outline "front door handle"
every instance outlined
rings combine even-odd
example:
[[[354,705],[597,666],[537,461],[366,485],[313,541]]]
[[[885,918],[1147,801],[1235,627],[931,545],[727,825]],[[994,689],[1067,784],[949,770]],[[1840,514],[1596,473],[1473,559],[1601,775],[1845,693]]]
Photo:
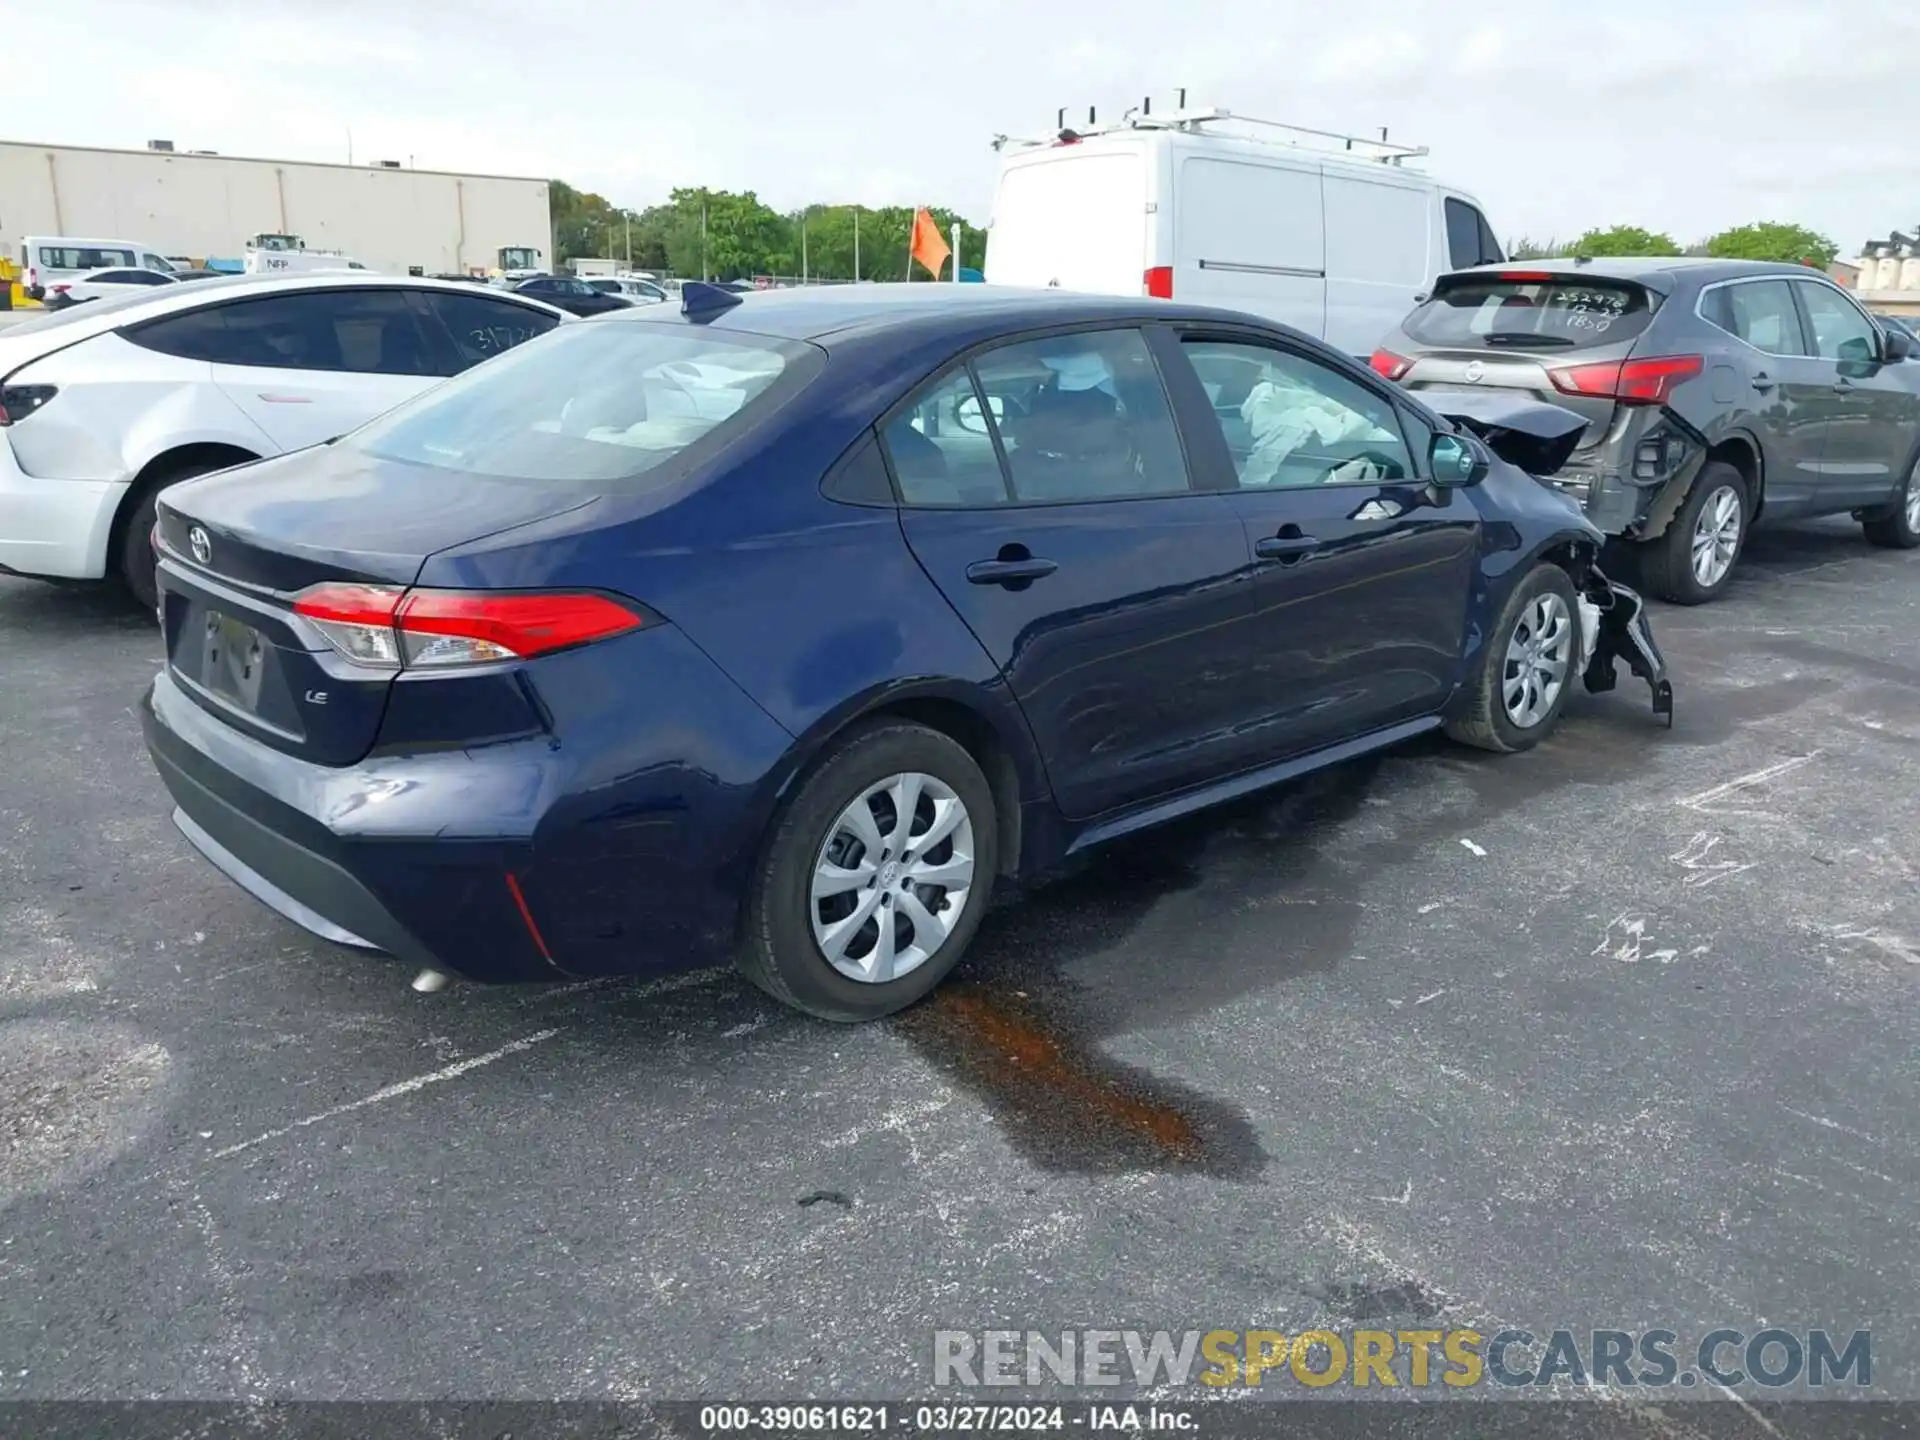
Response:
[[[1764,372],[1759,372],[1752,377],[1751,384],[1753,389],[1763,394],[1775,388],[1776,383]]]
[[[1278,560],[1283,563],[1293,563],[1319,546],[1316,538],[1308,535],[1297,534],[1290,536],[1283,535],[1261,539],[1255,544],[1255,554],[1261,558]]]
[[[965,573],[969,583],[981,585],[1019,586],[1050,575],[1058,569],[1057,563],[1037,556],[1020,559],[1003,559],[975,561],[967,566]]]

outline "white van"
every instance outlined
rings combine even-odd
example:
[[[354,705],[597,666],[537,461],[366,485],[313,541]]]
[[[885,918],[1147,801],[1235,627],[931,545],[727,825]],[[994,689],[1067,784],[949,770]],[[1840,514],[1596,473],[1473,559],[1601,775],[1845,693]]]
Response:
[[[19,244],[20,283],[28,296],[36,301],[44,299],[48,289],[55,281],[71,279],[93,271],[105,269],[148,269],[171,275],[177,268],[150,246],[126,240],[56,236],[26,236]]]
[[[987,283],[1159,297],[1241,310],[1293,326],[1362,358],[1415,306],[1442,272],[1506,259],[1477,200],[1402,164],[1426,151],[1240,117],[1239,127],[1265,127],[1292,138],[1277,140],[1223,131],[1231,112],[1212,109],[1161,115],[1130,114],[1122,123],[1089,133],[1064,130],[1050,141],[998,141],[1005,153],[990,223],[985,273]]]

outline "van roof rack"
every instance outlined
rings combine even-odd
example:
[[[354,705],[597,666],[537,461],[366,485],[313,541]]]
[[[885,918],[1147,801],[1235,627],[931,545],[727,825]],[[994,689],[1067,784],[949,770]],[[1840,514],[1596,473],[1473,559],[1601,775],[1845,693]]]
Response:
[[[1184,91],[1180,91],[1181,103],[1175,109],[1154,114],[1150,97],[1139,106],[1126,110],[1119,121],[1099,124],[1095,107],[1089,107],[1086,126],[1068,126],[1066,109],[1057,112],[1055,133],[1041,137],[996,136],[991,143],[994,150],[1042,148],[1071,144],[1091,137],[1140,130],[1168,130],[1269,143],[1397,166],[1407,160],[1428,156],[1430,148],[1389,143],[1384,127],[1377,138],[1351,135],[1237,113],[1223,107],[1187,108]],[[1239,134],[1206,128],[1225,124],[1255,127],[1278,134]]]

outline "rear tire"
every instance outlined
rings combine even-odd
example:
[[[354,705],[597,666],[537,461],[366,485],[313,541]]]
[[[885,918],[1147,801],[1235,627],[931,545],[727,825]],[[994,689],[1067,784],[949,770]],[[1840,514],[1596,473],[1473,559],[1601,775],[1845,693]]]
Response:
[[[1745,479],[1733,465],[1711,460],[1699,472],[1686,500],[1664,534],[1637,547],[1638,572],[1646,592],[1675,604],[1696,605],[1713,601],[1725,591],[1744,548],[1751,512],[1751,499]]]
[[[1884,548],[1905,549],[1920,548],[1920,457],[1909,469],[1904,485],[1883,513],[1870,515],[1862,521],[1864,536],[1870,543]]]
[[[156,558],[149,539],[157,517],[157,498],[164,489],[189,479],[247,462],[238,459],[225,461],[189,461],[156,474],[148,480],[118,531],[111,560],[113,573],[136,603],[149,614],[157,608]]]
[[[1531,749],[1552,732],[1577,678],[1581,620],[1574,588],[1566,572],[1553,563],[1541,563],[1512,590],[1473,675],[1465,709],[1446,724],[1446,733],[1457,742],[1497,753],[1514,753]]]
[[[991,787],[968,751],[943,733],[910,722],[886,721],[854,731],[836,741],[781,810],[754,876],[737,963],[747,978],[785,1005],[823,1019],[847,1024],[896,1013],[926,996],[957,965],[979,926],[997,871],[997,815]],[[914,808],[901,827],[900,802],[911,799]]]

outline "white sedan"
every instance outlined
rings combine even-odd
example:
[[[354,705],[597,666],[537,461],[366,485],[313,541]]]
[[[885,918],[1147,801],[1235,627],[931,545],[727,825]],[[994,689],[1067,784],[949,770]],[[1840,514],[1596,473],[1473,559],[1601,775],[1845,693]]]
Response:
[[[174,274],[136,267],[117,267],[90,271],[46,286],[43,302],[47,308],[57,310],[75,304],[128,293],[130,288],[170,286],[180,283]]]
[[[0,572],[32,577],[121,580],[148,609],[156,600],[150,536],[157,493],[173,482],[331,440],[464,369],[571,320],[563,311],[530,298],[453,282],[337,273],[302,276],[244,277],[135,288],[0,329]]]

